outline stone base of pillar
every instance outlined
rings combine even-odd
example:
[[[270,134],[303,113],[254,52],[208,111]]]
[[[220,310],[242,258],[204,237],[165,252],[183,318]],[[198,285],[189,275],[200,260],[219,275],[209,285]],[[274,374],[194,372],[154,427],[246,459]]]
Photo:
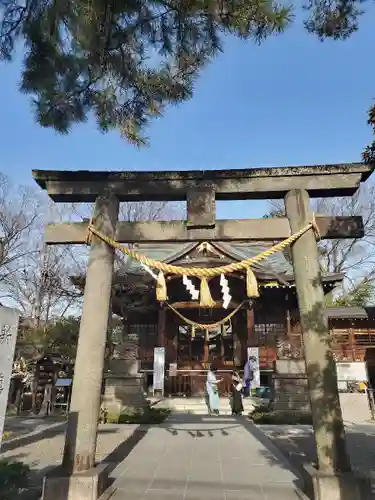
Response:
[[[143,408],[149,404],[144,394],[143,385],[143,375],[124,375],[108,373],[105,376],[105,389],[103,397],[102,404],[108,411],[109,415],[119,415],[122,409],[129,408],[136,409]]]
[[[282,375],[274,374],[273,378],[274,398],[272,402],[272,408],[274,411],[300,413],[306,414],[311,412],[311,408],[308,391],[307,378],[306,376],[287,374]]]
[[[274,398],[272,405],[274,411],[310,413],[311,411],[308,389],[308,384],[304,361],[300,360],[278,359],[275,365],[275,372],[273,376]]]
[[[371,479],[358,477],[352,473],[328,475],[318,471],[314,466],[308,464],[303,466],[303,474],[306,494],[313,500],[369,500],[371,497]]]
[[[43,488],[41,500],[98,500],[107,488],[109,483],[108,478],[108,465],[101,464],[96,467],[87,471],[80,473],[76,473],[69,475],[60,467],[57,468],[45,477],[43,481]]]

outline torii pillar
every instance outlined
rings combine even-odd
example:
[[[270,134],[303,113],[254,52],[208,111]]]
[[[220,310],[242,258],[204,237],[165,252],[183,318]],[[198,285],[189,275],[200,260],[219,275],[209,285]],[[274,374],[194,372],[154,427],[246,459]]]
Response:
[[[93,235],[90,250],[85,289],[74,374],[74,379],[62,468],[58,473],[45,478],[43,488],[43,500],[89,500],[98,498],[107,486],[106,468],[102,465],[95,467],[95,459],[98,421],[101,399],[101,387],[103,375],[106,340],[113,273],[114,249]],[[120,202],[112,195],[98,197],[95,204],[93,222],[98,230],[110,237],[114,238]]]
[[[350,463],[346,452],[345,433],[337,384],[337,374],[332,349],[327,317],[325,313],[324,294],[322,286],[315,231],[311,228],[292,245],[293,267],[299,307],[302,330],[307,377],[318,463],[316,468],[309,465],[304,468],[311,480],[310,496],[317,500],[361,500],[361,490],[369,487],[350,474]],[[288,191],[285,197],[285,207],[292,234],[297,232],[311,222],[313,216],[309,207],[309,196],[306,190],[297,190]]]

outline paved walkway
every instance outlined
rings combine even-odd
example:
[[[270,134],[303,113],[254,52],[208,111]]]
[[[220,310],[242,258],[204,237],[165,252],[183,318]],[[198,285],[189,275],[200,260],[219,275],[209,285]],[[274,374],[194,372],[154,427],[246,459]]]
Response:
[[[261,432],[245,419],[226,417],[209,417],[175,414],[170,417],[165,424],[150,429],[121,464],[111,473],[116,479],[113,485],[116,490],[111,500],[260,500],[297,500],[296,485],[299,478],[289,469],[289,465],[284,457]]]
[[[44,429],[42,423],[35,418],[34,423],[28,426],[31,433],[26,435],[21,435],[18,439],[6,440],[1,447],[0,459],[19,460],[29,465],[31,469],[30,488],[19,500],[39,500],[41,496],[42,483],[43,477],[55,467],[59,466],[62,460],[65,437],[65,423],[48,425],[49,418],[45,420]],[[138,425],[101,424],[99,428],[96,455],[97,462],[108,462],[110,471],[118,465],[137,444],[138,440],[142,437],[145,431],[137,431]],[[24,418],[19,420],[7,423],[14,428],[24,425]]]
[[[264,433],[284,454],[297,470],[304,464],[316,461],[315,445],[312,428],[309,426],[279,426],[265,425],[260,427]],[[367,476],[371,478],[373,489],[373,495],[371,498],[375,499],[375,477],[373,473],[375,469],[375,423],[370,424],[346,426],[346,440],[347,450],[351,463],[352,469],[361,476]]]

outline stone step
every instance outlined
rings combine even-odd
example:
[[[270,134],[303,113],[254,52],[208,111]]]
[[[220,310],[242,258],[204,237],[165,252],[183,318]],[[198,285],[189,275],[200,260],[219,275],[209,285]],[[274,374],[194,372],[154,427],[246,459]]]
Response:
[[[150,402],[156,408],[167,408],[178,413],[187,413],[200,415],[209,413],[204,399],[198,398],[150,398]],[[231,409],[229,401],[227,398],[221,398],[220,403],[220,413],[231,415]],[[244,410],[244,414],[251,412],[254,408],[254,406],[250,399],[243,401]]]

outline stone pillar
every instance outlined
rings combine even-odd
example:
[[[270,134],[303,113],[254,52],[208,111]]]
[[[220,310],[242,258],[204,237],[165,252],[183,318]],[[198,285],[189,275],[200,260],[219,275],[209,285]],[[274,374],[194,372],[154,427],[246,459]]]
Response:
[[[334,474],[336,472],[347,472],[351,467],[346,453],[345,434],[338,392],[336,369],[331,347],[328,325],[325,313],[324,294],[322,286],[316,239],[312,228],[298,239],[292,246],[293,265],[303,336],[306,368],[314,431],[319,469],[320,473]],[[296,232],[308,224],[312,220],[312,215],[309,209],[309,194],[303,190],[292,190],[285,196],[285,207],[292,233]]]
[[[112,282],[114,255],[114,251],[110,246],[93,236],[89,257],[84,297],[74,374],[74,379],[63,461],[63,467],[68,473],[86,471],[94,467],[97,435],[97,425],[100,407],[103,370]],[[118,216],[119,204],[118,200],[112,196],[97,197],[94,212],[94,222],[97,229],[110,237],[114,236]]]

